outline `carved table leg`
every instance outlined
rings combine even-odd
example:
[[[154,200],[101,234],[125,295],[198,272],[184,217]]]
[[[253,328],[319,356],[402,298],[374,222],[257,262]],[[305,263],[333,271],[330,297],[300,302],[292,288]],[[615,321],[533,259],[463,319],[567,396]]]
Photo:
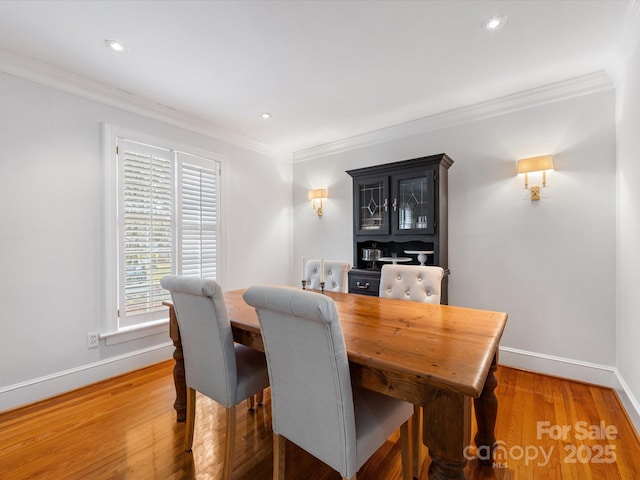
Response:
[[[494,450],[496,446],[495,429],[498,407],[498,400],[495,394],[495,390],[498,383],[495,374],[497,367],[497,352],[491,364],[484,387],[479,398],[474,399],[474,404],[477,423],[477,432],[474,439],[476,445],[478,449],[478,460],[485,465],[493,465],[494,457],[493,459]]]
[[[467,462],[466,453],[469,445],[471,433],[471,398],[458,394],[434,389],[426,392],[423,410],[423,441],[428,446],[431,459],[428,476],[429,480],[465,480],[464,468]]]
[[[412,470],[414,479],[419,479],[421,462],[421,451],[422,441],[420,433],[421,433],[422,409],[419,405],[414,405],[414,411],[412,419],[412,447],[413,463]]]
[[[170,319],[169,325],[170,329],[170,336],[173,342],[175,349],[173,356],[175,363],[173,371],[174,381],[176,393],[176,400],[174,403],[174,408],[177,413],[177,422],[186,422],[186,396],[187,398],[183,353],[180,334],[174,307],[170,305],[169,309]]]

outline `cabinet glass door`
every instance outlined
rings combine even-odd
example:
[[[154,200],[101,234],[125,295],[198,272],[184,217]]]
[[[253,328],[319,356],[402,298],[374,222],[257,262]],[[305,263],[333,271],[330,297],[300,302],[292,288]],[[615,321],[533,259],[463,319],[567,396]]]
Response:
[[[394,227],[398,233],[434,233],[435,220],[434,215],[434,188],[435,176],[427,174],[422,176],[402,177],[397,178],[397,196],[395,203]]]
[[[364,179],[356,182],[357,206],[357,215],[356,222],[357,229],[360,233],[375,234],[389,234],[388,211],[388,176],[371,179]]]

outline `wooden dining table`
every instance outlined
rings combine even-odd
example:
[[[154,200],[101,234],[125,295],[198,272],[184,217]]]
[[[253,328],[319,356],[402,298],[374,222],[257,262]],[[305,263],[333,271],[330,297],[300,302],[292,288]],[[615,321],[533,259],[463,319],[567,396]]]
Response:
[[[423,407],[423,442],[428,447],[431,460],[428,476],[430,480],[461,480],[466,478],[464,473],[471,439],[471,408],[474,403],[477,426],[477,432],[474,439],[477,448],[492,452],[496,444],[494,431],[498,406],[495,394],[499,342],[507,321],[507,313],[333,292],[325,292],[336,304],[344,336],[353,383]],[[264,351],[257,314],[254,309],[245,303],[242,296],[245,290],[234,290],[224,294],[235,342]],[[170,334],[174,344],[176,399],[175,408],[180,422],[185,420],[186,390],[182,352],[178,323],[171,302],[166,302],[170,309]]]

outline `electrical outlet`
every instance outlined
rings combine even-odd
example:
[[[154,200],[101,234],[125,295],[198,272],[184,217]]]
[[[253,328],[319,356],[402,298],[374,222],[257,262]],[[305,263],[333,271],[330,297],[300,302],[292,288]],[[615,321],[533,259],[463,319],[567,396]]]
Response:
[[[95,348],[99,346],[99,333],[95,332],[96,333],[89,333],[87,337],[87,347],[90,348]]]

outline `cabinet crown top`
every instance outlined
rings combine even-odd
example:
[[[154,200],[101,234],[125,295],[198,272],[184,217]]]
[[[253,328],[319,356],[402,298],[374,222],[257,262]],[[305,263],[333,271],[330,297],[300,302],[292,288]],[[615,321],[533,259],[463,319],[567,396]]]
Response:
[[[393,168],[404,168],[417,167],[415,168],[440,164],[448,170],[454,162],[451,158],[444,153],[443,153],[433,155],[388,163],[375,165],[346,171],[346,173],[352,176],[356,175],[360,175],[368,173],[375,173]]]

